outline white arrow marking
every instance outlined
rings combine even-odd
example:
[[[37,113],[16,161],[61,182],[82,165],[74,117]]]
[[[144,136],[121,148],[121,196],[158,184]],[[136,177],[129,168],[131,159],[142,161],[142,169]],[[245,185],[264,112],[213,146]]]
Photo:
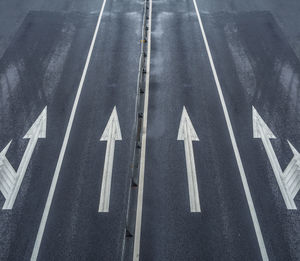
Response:
[[[285,184],[287,189],[290,193],[290,194],[293,200],[294,199],[300,189],[300,155],[298,151],[294,148],[292,144],[288,141],[288,143],[294,155],[294,156],[288,165],[283,174],[283,180]]]
[[[100,141],[107,141],[106,151],[104,165],[102,181],[100,199],[99,207],[98,212],[109,212],[109,207],[110,195],[111,185],[112,173],[114,157],[115,141],[118,140],[122,140],[122,137],[118,117],[116,107],[114,107],[108,122],[102,135]]]
[[[32,126],[23,138],[25,139],[29,139],[27,146],[19,166],[17,172],[15,171],[6,157],[6,153],[10,146],[11,142],[8,144],[0,154],[0,188],[6,200],[4,204],[2,209],[12,209],[18,193],[25,174],[29,163],[36,145],[38,139],[47,137],[46,136],[47,107],[46,106]]]
[[[260,138],[262,141],[268,157],[274,173],[276,179],[282,195],[287,208],[288,209],[297,209],[291,193],[293,189],[292,185],[296,183],[292,182],[290,186],[289,184],[288,186],[289,178],[295,175],[299,172],[299,167],[293,169],[294,164],[299,164],[299,158],[297,154],[298,152],[290,145],[294,153],[294,157],[286,169],[287,170],[283,173],[280,165],[271,143],[269,139],[275,139],[275,136],[260,116],[254,107],[252,107],[253,123],[253,138]],[[300,179],[299,177],[296,181]]]
[[[190,205],[190,212],[201,212],[197,180],[195,162],[194,157],[193,146],[192,141],[199,141],[199,139],[192,124],[185,107],[183,109],[180,123],[179,128],[177,140],[183,140],[184,142],[185,151],[186,163],[188,182],[189,193]]]
[[[0,190],[7,201],[9,198],[12,192],[17,179],[17,174],[16,172],[6,157],[6,153],[8,150],[12,141],[10,141],[5,148],[1,151],[0,156]]]

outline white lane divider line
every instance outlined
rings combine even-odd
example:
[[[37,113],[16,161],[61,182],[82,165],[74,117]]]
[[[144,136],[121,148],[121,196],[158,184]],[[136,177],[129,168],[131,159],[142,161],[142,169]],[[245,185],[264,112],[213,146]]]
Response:
[[[231,123],[228,111],[226,105],[222,90],[218,77],[210,49],[202,21],[197,5],[196,0],[193,0],[194,5],[195,9],[198,19],[202,35],[209,60],[211,69],[213,74],[220,100],[223,110],[226,122],[230,137],[234,152],[240,174],[247,201],[255,231],[258,242],[262,259],[265,261],[269,260],[264,241],[258,220],[256,212],[249,187],[241,158]]]
[[[140,251],[141,230],[142,218],[143,198],[144,184],[145,162],[146,148],[147,126],[148,113],[149,95],[150,68],[151,48],[151,39],[152,17],[152,0],[149,0],[149,15],[147,37],[147,53],[146,74],[145,89],[144,106],[143,119],[141,145],[140,168],[139,175],[138,192],[137,205],[136,216],[135,233],[134,240],[133,261],[139,261]]]
[[[189,193],[190,205],[190,212],[201,212],[199,196],[197,179],[195,163],[193,147],[192,141],[200,141],[193,126],[185,107],[183,109],[179,127],[178,135],[177,140],[184,140],[184,145],[185,151],[186,163],[188,182]]]
[[[122,137],[116,107],[114,107],[110,117],[101,137],[99,141],[107,141],[106,151],[104,165],[102,180],[99,207],[98,212],[109,212],[110,195],[111,187],[112,173],[114,157],[115,141],[121,141]]]
[[[38,232],[36,238],[33,250],[32,252],[31,261],[37,260],[41,243],[43,236],[48,216],[52,202],[57,182],[60,172],[65,153],[69,138],[76,111],[85,79],[90,62],[96,39],[103,14],[106,2],[106,0],[104,0],[100,11],[95,29],[89,50],[83,71],[78,88],[72,109],[66,131],[61,149],[51,184],[46,203],[43,213]]]

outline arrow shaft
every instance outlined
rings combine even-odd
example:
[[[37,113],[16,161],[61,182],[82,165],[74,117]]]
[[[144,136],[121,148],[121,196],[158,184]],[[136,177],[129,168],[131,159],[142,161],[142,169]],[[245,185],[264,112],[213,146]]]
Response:
[[[115,140],[112,136],[115,130],[113,126],[111,133],[110,131],[110,136],[107,142],[106,149],[106,150],[103,173],[101,189],[100,200],[98,212],[109,212],[109,207],[110,195],[111,187],[112,173],[114,157],[115,144]]]
[[[288,209],[296,209],[296,206],[294,202],[289,193],[284,185],[281,177],[282,175],[282,170],[279,163],[276,155],[273,149],[272,145],[270,141],[264,134],[263,130],[261,126],[259,126],[261,134],[262,141],[264,146],[271,165],[276,179],[282,195],[287,208]]]
[[[184,140],[185,151],[186,163],[187,172],[188,184],[189,191],[190,207],[190,211],[193,212],[201,212],[198,188],[195,163],[194,157],[193,146],[190,131],[186,123],[184,127],[185,129],[185,135],[186,133]]]
[[[17,171],[17,180],[15,185],[10,196],[6,201],[3,206],[3,209],[12,209],[19,191],[21,185],[25,174],[29,163],[38,140],[39,131],[38,128],[34,135],[29,141],[28,143]]]

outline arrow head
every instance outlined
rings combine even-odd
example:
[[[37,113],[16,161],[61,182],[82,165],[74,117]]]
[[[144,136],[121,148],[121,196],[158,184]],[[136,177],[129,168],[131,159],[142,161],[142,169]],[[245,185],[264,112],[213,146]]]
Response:
[[[254,107],[253,105],[252,108],[253,126],[253,137],[256,138],[262,138],[263,135],[269,139],[275,139],[276,137],[269,128],[258,113]]]
[[[119,123],[117,111],[115,106],[113,110],[106,126],[100,139],[100,141],[106,141],[112,138],[115,140],[122,140],[122,137]]]
[[[186,131],[186,128],[188,129],[189,129],[189,131],[188,133],[190,134],[192,142],[193,141],[199,141],[199,139],[194,128],[187,112],[185,107],[184,105],[181,118],[179,128],[177,139],[178,140],[184,140],[187,134]]]
[[[38,138],[46,138],[46,133],[47,115],[47,105],[33,124],[26,134],[23,138],[24,139],[30,139],[36,135],[36,132],[38,132]]]

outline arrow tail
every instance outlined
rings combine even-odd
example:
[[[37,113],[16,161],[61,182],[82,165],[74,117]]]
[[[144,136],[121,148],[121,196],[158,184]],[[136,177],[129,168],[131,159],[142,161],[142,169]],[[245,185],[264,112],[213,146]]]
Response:
[[[115,140],[111,137],[107,142],[106,152],[104,166],[102,182],[101,189],[100,200],[98,212],[109,212],[109,206],[110,196],[111,186],[112,174],[113,164],[115,145]]]
[[[193,212],[201,212],[199,196],[197,179],[196,174],[195,162],[194,157],[193,146],[192,141],[189,134],[189,129],[185,125],[185,130],[187,134],[184,140],[185,150],[186,162],[188,181],[189,192],[190,206],[190,211]]]

